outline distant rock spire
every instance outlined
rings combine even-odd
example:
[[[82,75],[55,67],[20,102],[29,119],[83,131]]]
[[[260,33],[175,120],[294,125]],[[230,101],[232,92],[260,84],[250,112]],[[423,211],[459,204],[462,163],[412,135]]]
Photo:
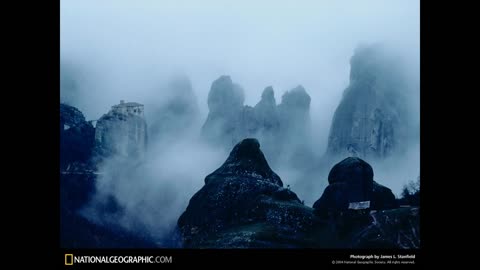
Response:
[[[244,134],[244,127],[241,123],[246,118],[250,116],[250,111],[246,116],[244,112],[244,92],[241,86],[234,84],[229,76],[223,75],[213,82],[208,97],[208,102],[209,112],[207,119],[202,128],[202,136],[209,142],[221,146],[231,147],[243,138]]]
[[[274,89],[270,86],[265,88],[262,94],[261,99],[254,107],[256,118],[259,123],[263,128],[268,130],[270,129],[274,129],[278,128],[279,123],[277,110],[276,101],[274,95]]]
[[[357,49],[351,59],[350,84],[344,92],[342,99],[334,114],[328,141],[327,153],[331,155],[348,156],[356,156],[364,158],[384,158],[389,156],[395,151],[401,149],[406,137],[408,124],[408,108],[404,94],[406,87],[404,77],[398,66],[396,59],[380,46],[364,46]]]
[[[233,83],[230,76],[223,75],[213,82],[208,96],[208,105],[210,112],[214,113],[220,113],[233,111],[241,109],[243,105],[245,97],[243,89],[238,85]]]
[[[208,97],[209,114],[205,123],[202,128],[203,137],[212,144],[227,148],[232,147],[242,140],[249,137],[256,138],[262,144],[264,152],[270,162],[274,163],[281,158],[292,164],[301,164],[305,165],[307,160],[311,160],[310,133],[310,103],[311,99],[304,87],[300,85],[282,95],[282,103],[277,106],[273,86],[268,86],[263,90],[260,101],[253,107],[243,105],[244,95],[241,87],[233,83],[229,76],[222,76],[213,82]],[[292,163],[290,159],[295,159]]]
[[[300,167],[309,166],[313,159],[311,131],[310,106],[311,98],[303,86],[300,85],[284,93],[281,104],[278,105],[278,110],[280,122],[280,128],[281,132],[279,134],[281,144],[284,152],[283,156],[289,164],[295,167]]]

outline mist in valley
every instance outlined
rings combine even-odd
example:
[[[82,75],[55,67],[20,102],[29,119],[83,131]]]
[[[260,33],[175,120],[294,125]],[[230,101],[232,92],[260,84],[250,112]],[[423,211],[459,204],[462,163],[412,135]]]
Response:
[[[208,98],[212,83],[225,74],[243,89],[245,105],[254,106],[260,101],[265,87],[272,86],[277,106],[281,103],[283,94],[301,84],[311,98],[309,109],[309,136],[311,140],[309,162],[305,167],[294,166],[290,161],[264,153],[272,168],[295,193],[310,206],[320,197],[327,184],[327,177],[331,167],[348,156],[329,157],[326,153],[332,120],[346,89],[350,84],[350,61],[357,47],[380,44],[396,57],[394,62],[401,74],[404,100],[408,109],[408,139],[399,147],[402,151],[383,159],[364,158],[373,167],[375,181],[390,188],[398,197],[404,185],[420,175],[419,130],[419,1],[237,1],[233,2],[221,1],[75,1],[61,0],[61,101],[81,109],[87,120],[97,120],[121,100],[137,102],[145,105],[145,118],[148,128],[148,144],[144,157],[132,163],[112,157],[99,165],[100,176],[96,180],[97,193],[82,213],[96,223],[115,224],[132,231],[142,233],[162,244],[166,237],[173,232],[177,219],[187,206],[190,198],[203,186],[205,177],[219,167],[227,158],[231,148],[204,142],[201,131],[209,113]],[[281,142],[284,148],[299,142],[293,136]],[[109,199],[115,200],[121,211],[108,210]]]

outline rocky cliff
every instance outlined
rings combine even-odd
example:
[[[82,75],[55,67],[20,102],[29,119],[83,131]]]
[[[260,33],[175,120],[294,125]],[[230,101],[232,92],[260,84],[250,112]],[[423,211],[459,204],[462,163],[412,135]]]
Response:
[[[398,65],[398,61],[380,46],[359,47],[355,52],[350,61],[351,68],[350,73],[350,84],[345,90],[341,101],[335,112],[329,134],[327,153],[331,155],[343,157],[354,156],[365,158],[385,158],[402,149],[407,137],[409,122],[409,114],[405,95],[406,87],[406,81]]]
[[[271,170],[261,150],[258,141],[254,139],[245,139],[236,145],[223,165],[205,178],[205,184],[191,199],[187,208],[178,221],[178,228],[184,247],[191,248],[373,248],[419,248],[419,208],[396,208],[395,199],[388,188],[381,186],[373,181],[373,171],[369,164],[357,158],[344,160],[332,168],[329,178],[330,185],[342,185],[341,192],[331,192],[328,187],[313,208],[304,205],[297,195],[288,188],[284,188],[280,177]],[[372,206],[359,211],[348,207],[349,201],[372,200]]]
[[[253,108],[252,126],[250,129],[251,132],[246,136],[252,136],[258,138],[261,142],[263,151],[268,157],[271,163],[275,163],[278,159],[281,153],[281,139],[279,136],[281,129],[281,120],[279,115],[273,88],[270,85],[263,90],[260,101]]]
[[[303,86],[300,85],[287,92],[282,96],[282,100],[278,107],[278,111],[280,122],[280,131],[278,134],[280,144],[277,146],[282,148],[282,153],[286,162],[298,168],[304,168],[309,166],[313,159],[313,153],[311,150],[311,135],[310,105],[311,99]]]
[[[113,108],[110,111],[102,116],[97,122],[95,129],[95,158],[100,160],[106,157],[116,156],[134,158],[141,158],[145,152],[147,144],[147,125],[143,113],[143,105],[135,103],[123,103],[111,107]]]
[[[98,174],[96,167],[92,162],[92,158],[95,141],[95,129],[91,123],[86,121],[81,111],[74,107],[60,103],[60,163],[61,167],[60,176],[60,244],[62,248],[116,248],[120,247],[141,248],[152,248],[156,246],[153,242],[117,226],[105,226],[91,221],[81,214],[81,211],[93,197],[96,192],[96,181]],[[107,207],[113,208],[117,207],[112,200]]]
[[[238,85],[233,83],[229,76],[222,76],[213,82],[208,97],[208,103],[209,113],[205,122],[202,128],[202,136],[209,142],[213,142],[218,145],[223,146],[231,146],[238,142],[243,135],[244,127],[241,123],[245,116],[249,112],[245,112],[243,104],[244,102],[244,93],[242,88]]]
[[[271,162],[276,163],[282,156],[285,162],[301,164],[305,164],[305,161],[311,159],[310,130],[310,97],[301,85],[283,94],[281,103],[277,106],[272,86],[265,88],[261,96],[261,100],[253,107],[244,105],[244,93],[242,88],[233,82],[229,76],[222,76],[213,82],[208,99],[209,113],[206,121],[202,128],[202,133],[204,138],[215,145],[230,148],[247,137],[255,137],[261,142],[265,154]]]
[[[310,222],[308,214],[299,214],[306,210],[296,195],[288,189],[284,188],[281,180],[277,174],[271,170],[260,148],[258,141],[254,139],[245,139],[236,145],[223,165],[205,178],[205,186],[193,196],[186,210],[180,217],[178,221],[178,226],[182,236],[185,247],[210,247],[257,246],[270,245],[266,243],[250,243],[249,236],[241,237],[235,237],[226,239],[220,236],[233,228],[240,226],[253,226],[260,224],[264,226],[272,226],[283,232],[288,239],[286,232],[299,229],[306,223]]]
[[[84,115],[77,108],[64,104],[60,103],[60,166],[62,170],[69,169],[75,167],[75,164],[83,163],[87,163],[91,157],[94,144],[94,138],[95,130],[92,124],[86,121]]]

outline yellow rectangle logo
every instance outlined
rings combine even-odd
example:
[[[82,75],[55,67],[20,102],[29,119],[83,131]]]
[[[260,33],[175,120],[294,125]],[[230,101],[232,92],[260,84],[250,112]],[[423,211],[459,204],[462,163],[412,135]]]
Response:
[[[65,265],[73,265],[73,254],[65,254]]]

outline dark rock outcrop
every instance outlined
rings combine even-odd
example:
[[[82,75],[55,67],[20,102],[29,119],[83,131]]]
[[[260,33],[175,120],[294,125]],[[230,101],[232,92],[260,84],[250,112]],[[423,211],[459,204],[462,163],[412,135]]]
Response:
[[[364,158],[384,158],[389,156],[394,152],[402,149],[401,145],[405,143],[409,129],[409,111],[405,95],[407,85],[402,72],[399,67],[397,59],[392,56],[383,48],[379,46],[361,47],[357,49],[351,59],[350,84],[344,92],[341,102],[335,112],[330,131],[327,150],[328,154],[341,157],[348,156],[356,156]]]
[[[229,177],[229,176],[253,178],[258,180],[270,182],[281,187],[284,185],[277,174],[271,170],[260,148],[259,142],[255,139],[245,139],[235,146],[227,159],[222,166],[206,177],[205,181],[206,185],[212,179],[219,177]]]
[[[350,184],[354,184],[359,183],[362,185],[368,185],[371,189],[371,181],[373,181],[373,177],[374,175],[372,167],[366,162],[360,158],[352,157],[343,160],[332,167],[328,176],[328,183],[330,184],[342,182],[347,182]]]
[[[76,108],[72,106],[66,104],[60,103],[60,122],[61,126],[60,127],[61,131],[69,128],[75,126],[82,124],[86,121],[84,116],[82,112]]]
[[[178,226],[185,247],[237,247],[241,246],[250,247],[259,247],[273,245],[254,240],[249,232],[244,231],[240,228],[260,227],[272,231],[280,238],[289,237],[287,231],[300,231],[311,223],[314,216],[312,211],[301,203],[296,194],[288,189],[282,188],[283,184],[279,177],[271,170],[261,151],[258,141],[254,139],[245,139],[234,147],[225,163],[218,169],[206,177],[205,186],[192,197],[186,210],[178,220]],[[221,238],[222,234],[230,234],[233,238]]]
[[[60,164],[61,168],[60,175],[60,244],[62,248],[116,248],[120,247],[141,248],[152,248],[156,246],[153,242],[132,233],[118,226],[97,224],[84,217],[80,212],[91,200],[97,191],[95,183],[97,176],[96,168],[92,158],[95,142],[95,129],[91,123],[86,121],[82,112],[74,107],[60,103]],[[115,209],[118,205],[113,201],[105,206]]]
[[[94,144],[95,129],[91,123],[86,121],[84,116],[81,111],[74,107],[60,103],[60,168],[63,170],[70,169],[71,165],[79,163],[87,163],[91,157]]]
[[[372,167],[367,163],[361,159],[356,157],[349,157],[336,164],[331,170],[328,177],[329,184],[326,188],[320,199],[315,202],[313,206],[319,214],[325,215],[331,211],[345,211],[349,209],[349,204],[357,202],[370,201],[370,209],[389,209],[397,207],[397,203],[394,195],[391,190],[377,183],[373,179],[374,174]]]
[[[380,184],[375,181],[373,181],[373,188],[370,207],[372,209],[391,209],[395,208],[399,206],[394,194],[393,193],[390,189]]]
[[[281,180],[269,167],[255,139],[247,139],[237,144],[224,164],[214,172],[206,177],[204,187],[192,197],[186,210],[179,219],[177,226],[184,247],[189,248],[376,248],[418,248],[420,240],[418,208],[397,208],[389,210],[369,211],[364,213],[333,211],[325,215],[319,215],[317,210],[304,205],[289,188],[283,188]],[[382,200],[390,202],[385,189],[373,181],[373,171],[369,164],[355,158],[341,163],[332,170],[329,178],[330,184],[322,197],[332,197],[326,201],[336,208],[347,209],[353,181],[370,182],[372,201],[377,196]],[[380,203],[378,208],[385,208],[385,203]]]

